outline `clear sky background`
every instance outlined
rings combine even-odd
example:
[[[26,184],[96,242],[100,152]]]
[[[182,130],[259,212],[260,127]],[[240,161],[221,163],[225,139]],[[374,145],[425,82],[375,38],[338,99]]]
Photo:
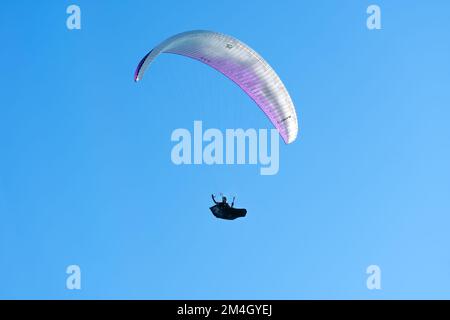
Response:
[[[368,31],[366,24],[368,1],[97,1],[3,1],[0,10],[0,248],[0,298],[209,298],[263,298],[274,299],[329,298],[450,298],[450,30],[448,1],[375,1],[382,9],[382,30]],[[296,142],[286,146],[280,139],[280,170],[276,176],[260,176],[258,166],[175,166],[170,159],[172,130],[192,127],[194,120],[202,120],[205,128],[271,128],[271,124],[254,103],[237,86],[216,71],[195,61],[174,55],[161,55],[139,84],[133,82],[134,69],[141,58],[156,44],[175,33],[196,29],[214,30],[235,36],[255,49],[273,66],[289,90],[298,110],[300,133]],[[211,193],[237,194],[237,206],[248,208],[247,218],[231,221],[216,220],[209,211]],[[82,269],[82,291],[66,290],[66,266],[77,263]],[[66,7],[74,2],[82,9],[82,29],[71,31],[66,28]],[[366,268],[373,263],[382,269],[382,290],[373,291],[366,289]]]

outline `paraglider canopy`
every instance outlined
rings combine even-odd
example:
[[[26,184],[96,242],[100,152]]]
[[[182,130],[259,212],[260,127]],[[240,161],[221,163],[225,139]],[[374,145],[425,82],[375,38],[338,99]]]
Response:
[[[230,36],[210,31],[199,30],[181,33],[173,36],[164,41],[149,52],[140,62],[135,73],[135,82],[140,81],[148,67],[160,53],[170,53],[185,56],[199,61],[219,71],[233,81],[253,99],[278,130],[285,143],[291,143],[296,139],[298,131],[298,124],[296,110],[289,94],[283,83],[273,69],[258,53],[242,42]]]

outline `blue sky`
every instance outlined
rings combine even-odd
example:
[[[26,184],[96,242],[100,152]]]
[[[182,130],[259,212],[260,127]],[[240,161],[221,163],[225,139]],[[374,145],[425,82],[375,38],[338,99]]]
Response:
[[[0,14],[0,34],[3,42],[0,58],[0,298],[86,299],[105,298],[236,298],[299,299],[322,298],[450,298],[450,232],[450,126],[450,53],[448,13],[450,8],[448,1],[412,2],[375,1],[105,1],[47,2],[4,1]],[[280,141],[280,172],[274,176],[261,176],[257,166],[175,166],[170,159],[172,130],[192,127],[194,120],[202,120],[206,128],[272,128],[266,117],[240,89],[222,75],[195,61],[172,55],[160,56],[141,83],[133,83],[134,68],[145,53],[169,35],[192,29],[214,30],[235,36],[259,52],[276,70],[295,101],[301,130],[297,142],[287,146]],[[222,192],[238,195],[237,205],[248,208],[248,217],[230,222],[215,219],[209,211],[211,193]],[[77,263],[82,269],[82,291],[66,290],[66,266]],[[366,7],[374,2],[382,8],[382,31],[366,29]],[[82,30],[69,31],[66,27],[66,8],[75,2],[82,10]],[[373,263],[382,269],[382,290],[367,290],[365,269]]]

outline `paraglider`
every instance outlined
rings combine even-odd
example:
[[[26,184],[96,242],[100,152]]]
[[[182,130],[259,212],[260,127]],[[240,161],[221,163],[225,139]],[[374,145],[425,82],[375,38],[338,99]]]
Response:
[[[229,220],[233,220],[240,217],[245,217],[248,210],[244,209],[240,209],[234,208],[234,204],[235,198],[233,198],[233,203],[232,201],[231,207],[227,202],[227,198],[224,196],[222,196],[222,201],[220,202],[216,201],[214,195],[211,195],[212,199],[215,204],[214,206],[210,207],[210,209],[214,216],[218,218]]]
[[[156,57],[162,53],[170,53],[185,56],[199,61],[210,66],[225,75],[234,82],[251,97],[266,115],[277,129],[286,144],[292,143],[296,139],[298,131],[298,124],[296,110],[289,94],[283,83],[273,69],[261,56],[248,46],[240,41],[228,35],[210,31],[197,30],[185,32],[172,36],[151,50],[139,63],[134,78],[136,82],[141,80],[146,70]]]
[[[166,53],[176,54],[197,60],[217,70],[238,85],[258,106],[275,126],[285,143],[289,144],[296,140],[298,132],[298,123],[296,110],[291,98],[285,86],[271,66],[254,50],[236,38],[218,32],[199,30],[177,34],[167,39],[149,51],[139,63],[135,72],[134,80],[137,82],[141,80],[149,66],[159,54]],[[221,202],[217,202],[212,195],[215,205],[209,208],[217,218],[231,220],[246,216],[247,210],[234,208],[234,198],[231,207],[227,202],[227,198],[223,197]]]

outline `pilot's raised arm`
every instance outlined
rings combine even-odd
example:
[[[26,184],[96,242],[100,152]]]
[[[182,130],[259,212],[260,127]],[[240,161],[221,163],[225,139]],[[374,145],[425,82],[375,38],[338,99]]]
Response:
[[[215,199],[213,194],[211,195],[212,197],[212,199],[215,204],[219,204],[218,203]]]

